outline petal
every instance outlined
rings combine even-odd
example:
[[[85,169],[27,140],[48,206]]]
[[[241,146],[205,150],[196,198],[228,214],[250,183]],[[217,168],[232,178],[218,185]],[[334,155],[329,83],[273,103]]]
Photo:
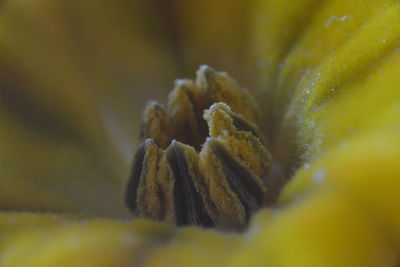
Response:
[[[59,214],[3,213],[0,216],[0,227],[2,231],[0,261],[2,266],[129,266],[143,262],[152,251],[170,240],[175,230],[170,226],[140,220],[130,223],[126,223],[103,219],[96,219],[84,220],[77,215]]]
[[[274,6],[274,1],[265,1],[257,12],[270,25],[278,25],[278,30],[259,25],[258,36],[260,41],[254,44],[256,54],[266,61],[265,74],[261,71],[261,83],[268,89],[266,93],[270,100],[272,114],[268,124],[275,145],[273,154],[288,176],[295,173],[281,195],[277,218],[265,226],[265,237],[257,248],[269,255],[264,260],[274,266],[350,266],[395,266],[397,261],[399,223],[397,207],[400,202],[398,179],[400,172],[397,164],[400,148],[398,143],[399,91],[399,74],[400,6],[397,1],[353,1],[349,2],[329,1],[314,4],[310,1],[296,1],[297,12],[289,10],[287,16],[283,16],[284,4]],[[272,41],[261,33],[266,32],[272,35]]]
[[[34,2],[6,1],[2,4],[0,23],[0,39],[1,85],[2,104],[0,108],[1,128],[0,208],[10,210],[53,210],[80,211],[111,216],[127,216],[122,197],[131,159],[139,122],[140,113],[144,100],[167,91],[169,85],[176,76],[174,58],[163,36],[154,10],[146,2],[118,1],[89,1],[79,2],[39,0]]]
[[[183,65],[186,75],[191,75],[195,72],[199,65],[208,64],[218,69],[226,71],[240,83],[245,85],[252,89],[256,84],[252,82],[255,79],[253,70],[248,64],[248,45],[251,32],[249,27],[252,19],[252,13],[256,0],[226,0],[214,1],[210,0],[196,1],[174,0],[175,7],[173,15],[175,20],[178,38],[178,48],[181,55]],[[168,1],[168,5],[171,5],[171,1]]]
[[[370,214],[366,211],[352,205],[352,200],[341,194],[329,188],[306,197],[288,207],[276,211],[268,222],[257,226],[257,234],[251,239],[234,260],[235,266],[278,266],[282,267],[295,266],[347,266],[351,267],[360,266],[394,266],[398,260],[397,247],[392,244],[391,236],[386,233],[370,220]]]

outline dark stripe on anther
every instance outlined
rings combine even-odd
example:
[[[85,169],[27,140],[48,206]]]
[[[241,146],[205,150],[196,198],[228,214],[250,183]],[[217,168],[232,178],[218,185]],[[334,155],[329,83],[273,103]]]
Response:
[[[215,140],[207,141],[216,157],[216,158],[220,163],[222,167],[229,185],[233,191],[238,197],[240,201],[244,207],[246,211],[246,221],[248,220],[252,212],[256,210],[262,205],[263,201],[263,192],[261,188],[255,181],[253,176],[245,167],[240,164],[232,157],[227,149],[219,142]]]
[[[137,191],[141,176],[146,152],[148,144],[152,141],[151,139],[147,139],[138,149],[135,154],[133,163],[132,172],[127,185],[125,196],[125,201],[128,207],[132,210],[135,215],[136,213],[137,204],[136,201],[137,195]]]
[[[243,131],[247,131],[251,133],[256,137],[263,143],[263,141],[261,135],[257,129],[256,127],[255,127],[242,117],[232,112],[228,112],[229,116],[232,118],[233,122],[234,125],[237,130]]]
[[[188,165],[185,156],[185,152],[181,149],[179,143],[173,142],[166,152],[167,160],[173,173],[174,181],[174,190],[173,194],[176,219],[176,223],[178,226],[185,225],[196,225],[206,227],[212,227],[214,224],[207,212],[201,195],[195,190],[195,185],[189,172]]]

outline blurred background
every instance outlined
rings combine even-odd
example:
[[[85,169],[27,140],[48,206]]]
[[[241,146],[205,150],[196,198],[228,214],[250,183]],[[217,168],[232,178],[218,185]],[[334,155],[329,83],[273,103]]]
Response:
[[[257,86],[252,73],[259,63],[252,61],[249,52],[249,26],[252,22],[249,14],[254,1],[224,0],[219,1],[151,0],[91,0],[79,1],[57,0],[5,0],[0,3],[0,209],[5,210],[32,211],[79,211],[91,215],[124,218],[130,216],[123,204],[123,194],[139,130],[141,111],[147,100],[154,99],[165,102],[166,96],[172,88],[175,78],[193,78],[198,65],[207,64],[219,70],[227,71],[245,87],[255,90]]]

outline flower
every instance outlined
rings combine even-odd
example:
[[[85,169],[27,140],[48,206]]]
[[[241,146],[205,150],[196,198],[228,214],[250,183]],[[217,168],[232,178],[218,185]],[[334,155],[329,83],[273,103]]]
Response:
[[[163,1],[78,1],[51,0],[25,1],[8,0],[2,3],[0,16],[1,103],[1,138],[0,205],[1,245],[0,260],[2,266],[121,266],[131,265],[164,266],[210,265],[220,266],[397,266],[399,261],[400,218],[397,206],[400,202],[400,175],[399,106],[400,4],[392,0],[369,1],[254,0],[250,1],[172,1],[166,5]],[[204,63],[226,70],[242,84],[257,89],[255,93],[263,105],[264,127],[272,147],[274,177],[289,179],[275,207],[258,212],[245,232],[237,234],[190,228],[177,228],[167,224],[132,219],[123,204],[122,197],[135,145],[134,141],[143,102],[151,98],[164,99],[171,81],[179,75],[187,76]]]

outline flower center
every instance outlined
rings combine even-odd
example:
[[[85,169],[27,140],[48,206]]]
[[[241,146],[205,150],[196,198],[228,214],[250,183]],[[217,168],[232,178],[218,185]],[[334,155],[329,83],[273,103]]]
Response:
[[[144,113],[141,134],[143,142],[135,154],[132,173],[126,190],[126,203],[136,216],[170,222],[180,225],[195,225],[204,227],[241,228],[247,224],[252,213],[264,205],[270,204],[272,200],[269,176],[271,165],[271,157],[265,146],[265,142],[255,122],[259,119],[257,104],[249,93],[241,88],[225,72],[218,72],[207,66],[203,66],[198,70],[196,80],[178,80],[174,89],[170,94],[166,107],[152,101],[147,104]]]

